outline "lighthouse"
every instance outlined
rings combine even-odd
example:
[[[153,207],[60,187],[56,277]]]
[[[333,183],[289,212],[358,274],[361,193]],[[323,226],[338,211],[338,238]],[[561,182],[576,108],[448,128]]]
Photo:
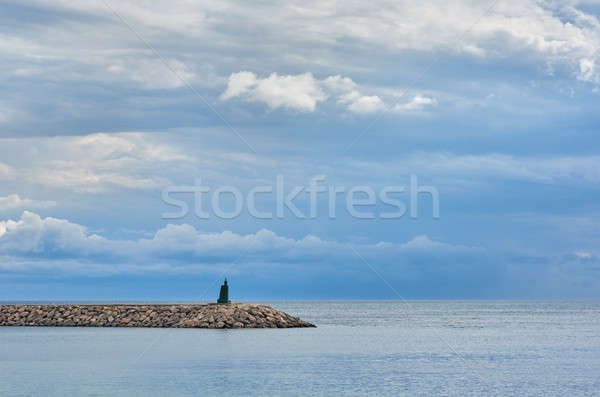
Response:
[[[228,297],[229,288],[228,286],[227,279],[225,279],[223,284],[220,289],[220,292],[219,297],[217,301],[218,304],[226,304],[231,302]]]

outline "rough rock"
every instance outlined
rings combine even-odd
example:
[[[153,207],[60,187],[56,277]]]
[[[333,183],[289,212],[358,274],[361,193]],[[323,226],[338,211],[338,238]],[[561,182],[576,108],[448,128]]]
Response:
[[[0,305],[0,326],[49,326],[62,327],[66,326],[89,327],[143,327],[166,328],[282,328],[315,327],[314,325],[268,306],[251,304],[233,303],[229,304],[190,304],[164,305],[160,304],[132,305],[117,304],[113,305]]]

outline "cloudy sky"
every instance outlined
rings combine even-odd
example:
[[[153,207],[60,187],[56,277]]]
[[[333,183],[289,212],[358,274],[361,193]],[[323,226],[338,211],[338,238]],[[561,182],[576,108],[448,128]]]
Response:
[[[224,275],[231,279],[233,299],[454,298],[600,298],[600,111],[600,3],[596,1],[343,1],[225,1],[3,0],[0,9],[0,300],[44,299],[212,300]],[[286,209],[284,216],[258,220],[245,210],[232,219],[198,217],[193,211],[179,219],[164,219],[174,208],[163,201],[164,189],[200,182],[212,191],[227,184],[246,194],[258,186],[275,186],[278,175],[288,188],[307,184],[317,175],[325,176],[324,186],[368,186],[376,192],[391,186],[409,186],[411,175],[439,192],[439,218],[432,213],[433,199],[425,193],[418,196],[419,215],[381,219],[390,206],[377,201],[372,219],[358,219],[346,211],[343,194],[333,202],[337,217],[328,216],[327,194],[318,195],[316,216],[300,219]],[[275,194],[257,194],[255,207],[276,213]],[[310,213],[309,196],[301,192],[294,203],[305,215]],[[177,197],[193,208],[194,196],[181,193]],[[396,196],[408,204],[408,192]],[[236,207],[225,199],[224,208]]]

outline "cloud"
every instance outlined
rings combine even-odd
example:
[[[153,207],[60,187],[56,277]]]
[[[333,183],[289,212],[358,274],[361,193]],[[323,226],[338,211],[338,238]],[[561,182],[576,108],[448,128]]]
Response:
[[[146,190],[159,189],[172,184],[191,184],[197,176],[212,187],[231,183],[243,191],[258,186],[275,183],[276,170],[285,170],[285,183],[306,184],[313,175],[325,174],[328,181],[347,186],[367,182],[376,186],[390,181],[390,170],[394,170],[395,180],[405,184],[409,174],[413,173],[428,184],[435,183],[438,187],[451,185],[453,191],[473,188],[475,183],[490,184],[499,181],[521,181],[591,188],[600,181],[600,157],[592,154],[572,155],[548,154],[517,155],[508,153],[459,154],[451,152],[429,151],[409,151],[396,154],[393,159],[387,157],[358,159],[327,159],[314,163],[307,163],[301,156],[261,156],[225,149],[208,148],[191,135],[158,133],[136,133],[92,134],[84,136],[25,139],[0,139],[0,156],[11,164],[0,163],[0,179],[18,181],[19,185],[10,189],[18,192],[27,191],[32,187],[58,189],[92,194],[129,190]],[[5,190],[4,196],[13,192]],[[523,194],[532,193],[527,189]]]
[[[518,296],[558,296],[581,296],[597,296],[600,279],[597,271],[598,257],[587,252],[548,256],[492,252],[482,247],[472,247],[433,240],[425,235],[420,235],[404,243],[383,242],[373,243],[353,243],[327,240],[311,235],[298,239],[284,237],[266,229],[245,235],[232,232],[201,232],[189,224],[169,225],[156,231],[152,237],[135,240],[114,240],[90,233],[86,227],[64,219],[44,218],[25,210],[20,219],[0,221],[0,274],[71,276],[115,276],[121,274],[220,274],[235,262],[235,273],[249,279],[269,277],[318,281],[325,277],[343,279],[349,288],[361,288],[372,281],[381,284],[370,268],[376,267],[386,280],[412,296]]]
[[[14,167],[8,165],[4,163],[0,162],[0,180],[10,180],[15,178],[17,173]]]
[[[440,1],[423,4],[406,1],[373,3],[373,7],[357,3],[346,5],[342,14],[331,1],[283,4],[267,1],[257,5],[203,1],[201,6],[158,1],[142,6],[130,0],[113,6],[166,61],[211,103],[220,96],[225,100],[237,99],[264,104],[269,109],[286,109],[305,114],[337,102],[340,96],[357,90],[359,95],[342,105],[349,114],[370,114],[393,109],[404,112],[428,108],[423,104],[403,105],[385,95],[385,90],[399,90],[409,82],[414,96],[427,92],[439,99],[460,97],[456,101],[477,109],[480,94],[495,85],[511,91],[511,97],[499,96],[494,105],[524,119],[523,101],[530,112],[540,109],[549,89],[558,103],[562,92],[589,94],[587,89],[598,84],[600,29],[594,9],[578,3],[511,1],[496,4],[493,11],[484,15],[487,5],[464,0],[451,7]],[[86,133],[97,129],[104,121],[117,128],[153,129],[171,124],[179,127],[211,122],[212,110],[198,105],[198,98],[183,89],[181,80],[174,76],[147,46],[101,3],[68,1],[52,2],[39,0],[27,5],[32,12],[49,18],[23,18],[22,5],[12,2],[2,6],[6,16],[22,22],[22,30],[10,24],[0,28],[0,50],[3,74],[1,78],[8,96],[5,100],[17,114],[17,118],[0,106],[2,124],[12,136]],[[241,70],[248,71],[250,85],[237,92],[233,80],[226,89],[227,80]],[[233,124],[249,112],[218,111]],[[334,94],[337,75],[339,84],[348,83],[341,91]],[[426,78],[412,81],[426,70]],[[309,71],[311,78],[300,81]],[[554,105],[565,109],[563,102]],[[570,112],[577,113],[577,105]]]
[[[298,240],[281,236],[269,230],[262,229],[253,234],[242,235],[229,231],[209,233],[199,231],[189,224],[170,224],[154,233],[153,238],[134,240],[111,240],[88,232],[86,227],[66,220],[49,217],[43,218],[33,212],[25,211],[19,220],[0,221],[0,255],[20,259],[52,260],[58,258],[78,260],[85,269],[87,263],[105,263],[113,272],[121,264],[151,265],[163,264],[171,267],[230,263],[243,254],[246,261],[257,263],[286,264],[303,264],[308,266],[355,265],[360,262],[353,249],[360,250],[362,256],[373,262],[392,264],[400,257],[409,258],[414,255],[428,257],[434,252],[449,255],[479,255],[483,253],[482,249],[432,241],[424,235],[404,244],[381,242],[374,244],[355,244],[324,240],[310,234]]]
[[[20,177],[22,180],[54,188],[62,188],[87,193],[100,193],[120,188],[135,189],[153,189],[170,183],[164,166],[191,162],[194,160],[170,145],[159,141],[156,134],[122,133],[112,134],[96,133],[83,136],[46,138],[40,139],[0,140],[5,147],[4,156],[10,156],[11,148],[18,148],[22,155],[12,161],[19,163],[14,166],[0,165],[0,177]]]
[[[598,56],[600,24],[596,15],[585,11],[580,3],[513,1],[496,4],[492,12],[484,13],[489,5],[465,0],[454,2],[452,8],[440,0],[421,4],[408,1],[346,4],[343,14],[338,11],[334,3],[312,1],[284,4],[265,2],[258,6],[239,3],[233,6],[207,0],[198,8],[185,3],[175,5],[161,0],[142,6],[132,1],[120,1],[112,6],[145,37],[150,37],[159,50],[175,35],[181,48],[193,53],[201,39],[237,50],[252,44],[254,50],[246,55],[249,59],[263,56],[267,59],[282,48],[293,59],[313,59],[313,65],[322,62],[314,48],[348,46],[355,52],[374,47],[392,52],[405,51],[431,51],[490,58],[512,57],[527,52],[537,54],[541,66],[547,63],[563,64],[571,68],[577,76],[579,62],[584,59],[596,60]],[[51,25],[44,28],[41,37],[18,37],[22,43],[15,43],[17,38],[10,36],[1,41],[5,51],[15,52],[17,48],[26,48],[26,56],[38,55],[46,59],[71,58],[92,64],[98,61],[97,51],[114,59],[124,54],[131,56],[142,44],[134,46],[124,27],[119,38],[107,26],[115,27],[107,17],[108,10],[101,4],[71,1],[55,2],[39,1],[34,5],[58,13],[79,13],[80,17],[96,17],[94,25],[70,21],[62,26]],[[227,58],[208,44],[203,48],[222,58]],[[75,58],[71,55],[85,49],[91,56]],[[268,39],[257,43],[247,31]],[[108,44],[121,50],[107,53]],[[597,72],[581,77],[594,79]],[[57,44],[48,47],[47,42]],[[87,29],[88,35],[80,34]]]
[[[378,112],[387,110],[387,107],[381,99],[377,96],[365,96],[361,95],[358,91],[352,91],[339,97],[338,102],[342,104],[346,104],[348,109],[349,110],[354,113],[362,114],[366,114]]]
[[[393,159],[379,158],[325,160],[308,164],[299,156],[261,156],[225,149],[209,149],[197,140],[189,140],[190,135],[178,136],[166,133],[122,133],[106,134],[100,133],[83,136],[26,139],[0,139],[0,156],[11,165],[0,163],[0,179],[18,181],[20,187],[12,187],[12,191],[22,191],[34,186],[93,194],[127,190],[140,190],[159,189],[174,183],[189,185],[196,176],[213,186],[232,184],[243,190],[261,185],[274,183],[276,170],[285,170],[286,183],[306,184],[313,175],[325,174],[328,180],[347,186],[367,181],[371,184],[389,183],[391,169],[403,184],[410,173],[414,173],[422,180],[445,186],[452,185],[452,190],[472,188],[474,183],[490,184],[494,181],[522,181],[558,185],[593,187],[600,179],[600,157],[592,154],[574,155],[517,155],[505,153],[458,154],[451,152],[429,151],[411,151],[395,155]]]
[[[305,183],[311,175],[326,174],[329,180],[349,187],[358,181],[376,184],[406,183],[409,172],[417,173],[420,182],[440,187],[444,232],[418,225],[414,234],[428,233],[431,239],[403,237],[395,246],[411,266],[442,274],[441,260],[408,252],[413,245],[436,244],[445,235],[462,242],[491,241],[498,246],[536,245],[541,250],[548,241],[559,241],[568,252],[589,251],[595,230],[591,225],[588,233],[570,234],[570,226],[518,228],[508,222],[491,226],[485,222],[494,215],[533,210],[537,218],[548,217],[548,212],[575,212],[583,217],[595,211],[600,162],[595,151],[596,112],[600,39],[597,8],[585,2],[498,1],[490,13],[483,15],[489,4],[468,1],[423,3],[407,1],[345,4],[342,14],[333,2],[306,1],[245,3],[205,1],[201,3],[155,1],[142,4],[129,0],[114,2],[115,9],[246,138],[261,152],[256,156],[243,153],[234,137],[211,112],[179,81],[133,33],[100,2],[35,0],[26,4],[5,1],[0,7],[5,19],[19,22],[0,25],[0,82],[5,89],[0,109],[1,136],[0,145],[0,173],[1,197],[19,191],[21,200],[60,197],[78,202],[60,209],[61,216],[74,220],[84,216],[96,227],[114,230],[128,223],[135,228],[154,229],[161,227],[157,219],[136,223],[143,215],[163,210],[153,191],[171,182],[190,184],[195,176],[245,187],[253,183],[272,183],[275,173],[283,169],[288,179]],[[174,267],[179,263],[192,265],[178,249],[172,252],[178,259],[162,257],[168,247],[145,256],[130,254],[143,241],[104,240],[96,254],[74,255],[56,261],[74,266],[125,263],[125,257],[140,265]],[[372,135],[347,155],[335,155],[340,144],[369,125],[360,115],[384,114]],[[358,227],[328,229],[332,240],[345,241],[348,231],[370,238],[388,226],[365,222]],[[275,238],[305,230],[326,230],[323,223],[316,225],[278,224]],[[24,267],[52,261],[47,256],[28,253],[10,259]],[[76,136],[99,130],[121,131],[133,128],[153,133]],[[70,193],[112,193],[124,203],[99,203],[103,198]],[[453,221],[466,212],[479,215],[472,224]],[[270,262],[292,263],[285,251],[271,257]],[[343,263],[331,240],[324,246],[337,256],[330,263]],[[106,246],[111,245],[123,258],[108,257]],[[256,114],[256,108],[270,110],[268,121]],[[411,112],[430,112],[427,118],[406,117]],[[529,238],[544,229],[553,238]],[[191,258],[211,262],[189,247]],[[285,120],[285,112],[300,113],[292,122]],[[173,230],[173,239],[183,238],[184,230]],[[118,205],[124,218],[111,216]],[[390,255],[372,256],[393,263]],[[25,136],[47,136],[56,138],[21,139]],[[359,247],[369,253],[375,243]],[[240,244],[253,239],[239,234]],[[192,242],[197,234],[208,234],[189,230]],[[410,94],[395,96],[409,87]],[[308,140],[320,145],[301,145]]]
[[[0,253],[5,254],[20,254],[50,257],[57,254],[63,254],[70,257],[88,254],[97,239],[95,235],[87,236],[85,227],[64,220],[49,217],[42,219],[39,215],[25,210],[19,220],[0,221]]]
[[[348,77],[344,77],[340,75],[336,75],[334,76],[330,76],[324,79],[321,83],[327,91],[337,95],[345,94],[349,92],[355,91],[357,89],[357,85],[352,79]]]
[[[10,125],[11,123],[15,123],[23,120],[26,114],[21,110],[13,106],[15,105],[9,105],[3,101],[0,101],[0,125]],[[0,67],[2,66],[0,62]]]
[[[189,71],[188,67],[181,61],[174,59],[166,60],[167,66],[160,60],[130,58],[132,59],[117,59],[106,68],[110,73],[121,77],[125,80],[137,83],[142,87],[146,89],[171,89],[180,88],[195,77],[195,74]]]
[[[479,180],[488,182],[493,179],[523,181],[551,184],[564,184],[572,186],[595,185],[600,181],[600,156],[592,155],[571,156],[547,155],[518,156],[500,153],[474,154],[461,155],[448,152],[414,152],[393,161],[366,161],[352,162],[344,167],[347,174],[354,174],[356,179],[360,172],[374,180],[380,175],[384,177],[388,175],[387,170],[392,169],[401,174],[415,173],[421,177],[435,178],[440,182],[446,179],[456,187],[461,186],[461,179],[469,187],[470,182]]]
[[[437,105],[437,101],[435,98],[418,95],[411,99],[408,103],[402,104],[397,104],[393,107],[395,111],[409,111],[422,110],[427,107],[433,107]]]
[[[358,114],[366,114],[385,111],[389,108],[378,95],[364,95],[359,91],[358,86],[352,79],[338,75],[327,77],[321,80],[314,78],[312,74],[308,73],[296,75],[280,75],[273,73],[267,78],[261,79],[251,72],[243,71],[230,75],[226,89],[220,96],[221,100],[228,100],[238,97],[249,102],[265,103],[269,108],[274,109],[282,107],[303,112],[314,112],[318,104],[325,102],[329,98],[336,98],[336,103],[345,106],[348,111]],[[406,110],[418,110],[423,107],[413,106]],[[428,97],[419,99],[426,102]]]
[[[595,60],[585,58],[581,58],[579,62],[579,72],[578,77],[580,80],[597,83],[600,82],[600,77],[596,70],[596,65]]]
[[[221,100],[227,100],[236,97],[240,97],[249,102],[259,102],[264,103],[271,109],[276,109],[282,107],[302,112],[312,112],[315,110],[317,103],[324,101],[327,97],[311,73],[307,73],[296,75],[280,75],[273,73],[268,77],[260,80],[253,72],[244,72],[234,73],[229,77],[227,89],[221,96]]]
[[[574,252],[574,255],[580,259],[591,259],[593,255],[592,253],[585,251],[578,251]]]
[[[257,75],[251,72],[244,71],[240,72],[231,74],[228,80],[228,85],[226,91],[220,95],[221,100],[227,100],[247,94],[247,93],[257,85]]]
[[[443,250],[450,251],[461,250],[465,251],[474,250],[478,250],[472,247],[458,246],[446,243],[431,240],[427,235],[420,235],[415,237],[411,240],[403,244],[402,243],[402,248],[410,249],[415,250]]]
[[[10,210],[35,209],[54,207],[57,203],[54,201],[42,201],[34,200],[26,198],[21,199],[18,194],[12,194],[4,197],[0,196],[0,212],[5,212]]]

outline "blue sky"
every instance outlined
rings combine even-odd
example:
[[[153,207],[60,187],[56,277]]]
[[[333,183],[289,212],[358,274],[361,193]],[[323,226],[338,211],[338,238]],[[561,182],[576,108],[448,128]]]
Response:
[[[17,1],[2,1],[0,8],[0,300],[39,299],[109,299],[212,300],[223,274],[231,279],[233,299],[299,299],[398,298],[381,277],[407,298],[599,298],[600,284],[600,159],[598,129],[600,118],[600,3],[593,1],[410,2],[248,2]],[[324,195],[319,196],[315,219],[298,219],[287,211],[283,219],[255,219],[245,211],[233,219],[201,219],[192,213],[178,220],[162,219],[171,208],[160,198],[165,187],[192,184],[198,178],[212,190],[228,184],[246,194],[256,186],[273,185],[280,174],[288,187],[307,184],[318,174],[333,186],[369,186],[376,192],[388,186],[409,186],[411,174],[439,191],[440,217],[433,218],[430,196],[420,195],[418,219],[358,219],[346,213],[342,196],[335,201],[338,217],[329,219]],[[273,195],[257,195],[256,208],[275,209]],[[308,198],[302,193],[295,203],[308,213]],[[390,208],[378,202],[373,211],[378,214]],[[194,198],[180,195],[191,207]]]

